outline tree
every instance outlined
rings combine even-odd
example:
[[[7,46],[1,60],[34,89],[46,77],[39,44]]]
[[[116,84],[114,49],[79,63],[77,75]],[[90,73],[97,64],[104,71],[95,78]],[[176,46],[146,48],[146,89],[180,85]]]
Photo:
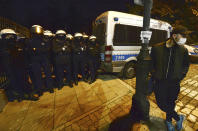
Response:
[[[186,0],[182,2],[181,1],[177,2],[177,0],[157,0],[153,0],[153,7],[151,13],[151,18],[152,18],[165,21],[169,23],[173,26],[180,25],[186,26],[190,31],[194,31],[195,36],[191,36],[187,39],[189,39],[190,43],[197,43],[198,41],[198,23],[197,25],[198,19],[198,0]],[[135,5],[131,5],[133,6],[128,5],[129,13],[133,14],[142,15],[143,15],[143,7],[142,7]]]

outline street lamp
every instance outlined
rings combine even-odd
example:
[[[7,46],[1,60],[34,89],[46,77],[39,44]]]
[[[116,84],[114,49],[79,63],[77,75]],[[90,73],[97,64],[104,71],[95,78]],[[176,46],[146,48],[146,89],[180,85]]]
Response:
[[[149,102],[147,98],[147,91],[148,79],[148,75],[150,71],[151,64],[151,60],[148,47],[149,41],[151,37],[152,32],[150,30],[149,32],[150,22],[150,17],[153,0],[134,0],[134,3],[138,5],[144,6],[144,11],[143,26],[143,30],[142,30],[140,35],[142,42],[142,47],[139,54],[137,58],[136,71],[136,91],[133,97],[132,96],[132,101],[131,114],[133,118],[139,121],[141,120],[146,121],[150,120],[149,119],[149,110],[150,106]]]

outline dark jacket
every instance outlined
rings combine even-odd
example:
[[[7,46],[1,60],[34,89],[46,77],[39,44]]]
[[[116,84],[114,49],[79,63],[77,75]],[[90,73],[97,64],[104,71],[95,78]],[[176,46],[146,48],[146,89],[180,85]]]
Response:
[[[49,59],[50,55],[50,50],[51,46],[50,43],[48,43],[44,42],[41,38],[30,38],[28,41],[27,47],[28,51],[29,58],[32,60],[39,60],[44,57]]]
[[[72,48],[71,44],[67,41],[61,42],[53,41],[52,48],[53,53],[56,55],[60,54],[60,53],[64,55],[65,54],[71,54],[72,52]],[[64,47],[64,51],[63,49]]]
[[[100,55],[100,51],[98,45],[97,47],[96,43],[90,42],[88,45],[88,53],[91,57],[92,56],[98,57]]]
[[[84,41],[74,40],[73,45],[72,49],[73,47],[73,52],[74,54],[83,55],[87,55],[88,52],[87,47],[83,42]]]
[[[179,81],[183,79],[186,75],[188,71],[190,62],[189,59],[188,51],[184,46],[180,46],[176,44],[173,47],[169,48],[166,47],[166,43],[164,42],[162,43],[160,43],[152,47],[151,51],[152,65],[152,75],[155,80],[174,80]]]
[[[63,42],[55,40],[54,40],[52,45],[53,63],[56,64],[68,64],[66,63],[70,62],[72,53],[72,48],[71,44],[67,41],[61,41]]]

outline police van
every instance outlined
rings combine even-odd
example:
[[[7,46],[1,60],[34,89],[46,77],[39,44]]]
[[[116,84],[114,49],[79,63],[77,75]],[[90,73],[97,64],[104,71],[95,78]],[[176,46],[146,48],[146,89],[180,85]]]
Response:
[[[140,32],[142,31],[143,23],[143,17],[141,16],[114,11],[107,11],[98,16],[95,21],[93,25],[93,34],[96,35],[97,39],[101,45],[101,69],[105,72],[116,72],[123,75],[127,78],[131,78],[135,76],[135,72],[134,67],[137,60],[137,58],[136,58],[140,51],[141,47]],[[170,37],[171,25],[168,23],[163,21],[152,19],[150,21],[150,30],[152,31],[152,35],[149,46],[151,46],[154,44],[162,42],[166,40],[166,39]],[[151,49],[151,47],[148,48]]]
[[[198,63],[198,48],[196,48],[196,47],[185,44],[185,46],[184,44],[185,48],[187,48],[190,58],[190,61],[193,63]]]

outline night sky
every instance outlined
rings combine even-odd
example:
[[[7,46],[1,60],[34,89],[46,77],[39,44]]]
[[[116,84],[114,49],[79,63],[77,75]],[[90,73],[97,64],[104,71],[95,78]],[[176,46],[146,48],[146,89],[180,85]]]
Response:
[[[65,29],[68,33],[72,33],[85,31],[86,32],[90,32],[91,28],[90,30],[91,23],[97,16],[106,11],[111,10],[124,12],[128,12],[127,11],[126,5],[129,0],[0,0],[0,15],[16,22],[29,28],[34,24],[38,24],[44,27],[44,29],[48,29],[54,31],[58,29]]]

